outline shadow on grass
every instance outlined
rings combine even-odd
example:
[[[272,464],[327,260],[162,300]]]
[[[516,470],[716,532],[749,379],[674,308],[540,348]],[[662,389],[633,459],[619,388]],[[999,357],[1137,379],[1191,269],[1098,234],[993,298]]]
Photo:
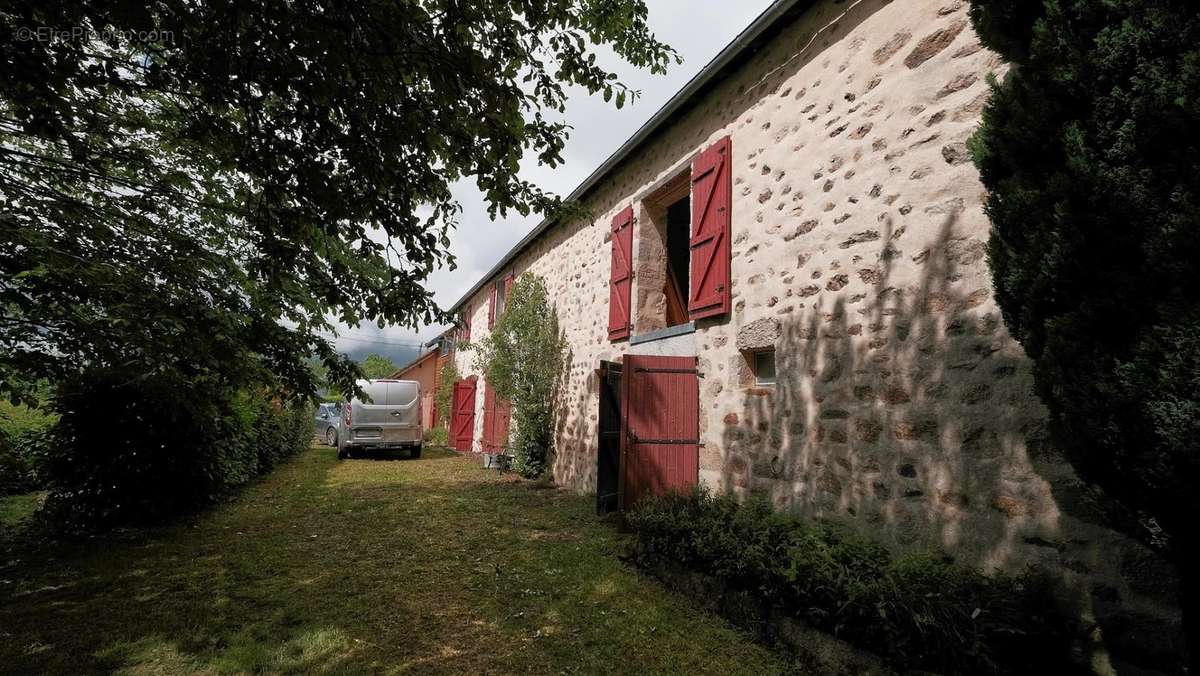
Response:
[[[633,658],[650,671],[778,672],[777,659],[715,618],[699,613],[619,562],[624,538],[592,515],[589,499],[478,468],[474,459],[431,447],[424,458],[410,462],[336,461],[333,449],[314,449],[282,467],[234,501],[174,527],[115,534],[83,543],[4,544],[0,561],[0,663],[13,672],[66,673],[101,671],[148,673],[418,671],[422,673],[608,671]]]

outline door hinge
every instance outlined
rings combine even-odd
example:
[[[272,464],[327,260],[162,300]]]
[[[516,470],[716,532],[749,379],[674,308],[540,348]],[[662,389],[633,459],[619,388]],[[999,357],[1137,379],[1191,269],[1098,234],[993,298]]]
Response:
[[[669,438],[657,439],[651,438],[647,439],[639,438],[634,431],[629,430],[628,435],[632,444],[639,444],[670,445],[703,445],[703,441],[699,439],[691,439]]]
[[[634,371],[653,373],[668,373],[689,374],[693,374],[700,378],[704,378],[705,374],[696,369],[682,369],[660,368],[646,368],[638,367]]]

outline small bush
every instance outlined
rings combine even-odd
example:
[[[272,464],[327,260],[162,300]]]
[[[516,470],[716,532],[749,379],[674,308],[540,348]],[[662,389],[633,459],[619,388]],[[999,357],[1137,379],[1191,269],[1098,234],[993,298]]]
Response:
[[[448,432],[448,428],[439,426],[425,431],[424,436],[424,442],[432,445],[445,447],[449,445]]]
[[[62,416],[54,437],[55,451],[46,463],[53,486],[46,507],[52,517],[71,530],[156,522],[217,500],[311,443],[310,408],[305,404],[286,406],[260,392],[232,391],[221,385],[154,376],[136,376],[112,370],[97,370],[78,380],[60,385],[54,404]]]
[[[930,553],[895,557],[882,546],[829,524],[805,522],[773,511],[765,500],[753,499],[742,505],[734,497],[698,490],[691,494],[649,498],[628,516],[637,536],[633,558],[648,569],[681,566],[713,576],[733,590],[749,592],[764,605],[776,606],[808,624],[882,656],[900,669],[924,669],[947,673],[1041,672],[1069,668],[1067,622],[1054,611],[1044,582],[1034,578],[988,577]]]
[[[510,291],[504,309],[491,332],[470,349],[476,349],[475,366],[482,371],[498,397],[511,403],[511,439],[502,441],[502,445],[512,450],[514,470],[528,478],[540,477],[552,468],[554,456],[554,404],[567,363],[566,343],[559,329],[556,309],[543,279],[531,273],[525,273],[516,280]]]
[[[56,416],[41,409],[23,405],[17,406],[0,401],[0,496],[27,492],[44,488],[45,484],[44,459],[48,450],[51,430],[57,421]]]

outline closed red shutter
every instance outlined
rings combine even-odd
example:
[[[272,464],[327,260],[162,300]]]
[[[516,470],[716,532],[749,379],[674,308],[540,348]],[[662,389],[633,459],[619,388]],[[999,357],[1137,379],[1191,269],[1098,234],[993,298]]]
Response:
[[[490,330],[494,327],[496,316],[497,292],[494,283],[491,288],[491,292],[489,304],[488,329]]]
[[[629,337],[631,324],[632,242],[633,231],[632,226],[633,213],[631,205],[618,213],[613,219],[611,227],[611,258],[608,336],[613,341]]]
[[[693,162],[691,195],[692,213],[690,284],[688,304],[689,318],[693,320],[725,314],[730,311],[731,223],[731,181],[730,177],[731,145],[729,137],[724,137],[701,153]]]

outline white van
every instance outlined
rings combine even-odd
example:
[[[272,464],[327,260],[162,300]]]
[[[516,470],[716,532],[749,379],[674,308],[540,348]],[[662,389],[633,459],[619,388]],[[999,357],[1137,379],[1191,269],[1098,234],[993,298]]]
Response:
[[[359,451],[407,449],[413,458],[421,457],[423,432],[420,421],[420,384],[415,381],[384,379],[358,381],[358,386],[369,396],[370,404],[354,398],[342,407],[341,427],[337,436],[338,459],[344,459]]]

